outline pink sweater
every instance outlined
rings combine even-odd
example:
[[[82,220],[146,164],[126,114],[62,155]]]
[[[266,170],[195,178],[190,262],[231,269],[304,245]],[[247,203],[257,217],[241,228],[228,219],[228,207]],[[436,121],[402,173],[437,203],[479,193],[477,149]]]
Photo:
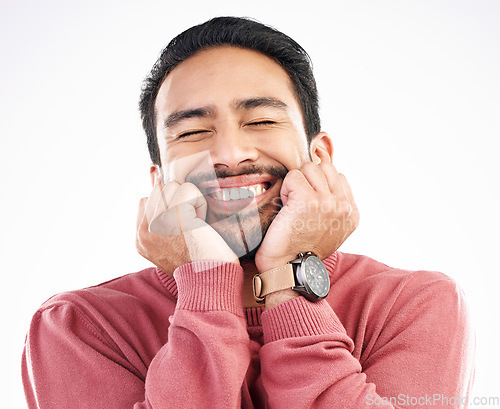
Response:
[[[157,268],[150,268],[89,288],[57,295],[43,304],[32,320],[23,357],[23,378],[28,405],[32,408],[98,409],[159,408],[296,408],[460,407],[468,392],[472,375],[468,316],[461,291],[451,279],[441,273],[420,271],[414,272],[394,269],[366,257],[337,252],[324,261],[333,284],[328,299],[314,304],[299,296],[264,312],[259,308],[241,308],[242,274],[241,266],[214,262],[199,262],[179,267],[174,274],[175,280]]]

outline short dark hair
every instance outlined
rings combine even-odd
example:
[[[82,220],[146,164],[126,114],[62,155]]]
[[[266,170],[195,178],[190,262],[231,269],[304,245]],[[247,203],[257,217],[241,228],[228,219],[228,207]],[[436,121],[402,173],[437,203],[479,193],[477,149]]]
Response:
[[[152,163],[161,164],[155,124],[156,119],[155,108],[155,101],[159,90],[166,76],[178,65],[199,51],[212,47],[226,45],[244,48],[259,52],[271,58],[281,65],[288,74],[293,85],[295,94],[302,111],[305,131],[309,143],[320,130],[320,124],[317,88],[312,69],[312,62],[306,51],[290,37],[271,27],[246,18],[228,17],[218,17],[196,26],[192,27],[175,37],[164,49],[144,81],[139,102],[143,127],[147,136],[148,147]]]

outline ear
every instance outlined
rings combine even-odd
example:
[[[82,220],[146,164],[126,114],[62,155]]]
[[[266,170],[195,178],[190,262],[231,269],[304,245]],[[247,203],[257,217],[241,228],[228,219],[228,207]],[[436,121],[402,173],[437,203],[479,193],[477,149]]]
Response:
[[[318,164],[323,161],[327,161],[332,162],[333,152],[333,145],[330,136],[325,132],[319,132],[312,140],[310,146],[310,155],[314,163]]]
[[[163,181],[162,172],[161,168],[159,165],[152,163],[150,166],[150,175],[152,187],[156,186],[157,181]]]

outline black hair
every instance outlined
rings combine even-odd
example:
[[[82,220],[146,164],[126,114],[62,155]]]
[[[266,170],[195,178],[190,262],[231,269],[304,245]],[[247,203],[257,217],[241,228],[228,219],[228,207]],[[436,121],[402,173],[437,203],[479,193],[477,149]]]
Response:
[[[212,47],[226,45],[244,48],[259,52],[274,60],[282,66],[289,76],[293,85],[295,95],[302,110],[305,131],[309,143],[320,130],[320,124],[317,87],[313,74],[311,60],[306,51],[290,37],[271,27],[246,18],[228,17],[217,17],[197,26],[191,27],[174,38],[164,49],[144,81],[139,102],[143,127],[147,136],[148,148],[152,162],[161,165],[159,149],[156,134],[155,100],[163,81],[175,67],[199,51]]]

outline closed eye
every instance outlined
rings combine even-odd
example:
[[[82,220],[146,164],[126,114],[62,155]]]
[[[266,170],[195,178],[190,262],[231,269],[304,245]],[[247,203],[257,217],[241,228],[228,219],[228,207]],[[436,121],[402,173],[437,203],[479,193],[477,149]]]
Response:
[[[268,126],[277,124],[275,123],[277,122],[270,120],[264,120],[262,121],[251,122],[246,125],[248,126],[263,126],[267,125]]]
[[[178,135],[177,139],[180,139],[196,135],[203,136],[202,134],[206,133],[210,133],[212,131],[206,130],[192,130],[194,131],[190,131],[184,132]]]

